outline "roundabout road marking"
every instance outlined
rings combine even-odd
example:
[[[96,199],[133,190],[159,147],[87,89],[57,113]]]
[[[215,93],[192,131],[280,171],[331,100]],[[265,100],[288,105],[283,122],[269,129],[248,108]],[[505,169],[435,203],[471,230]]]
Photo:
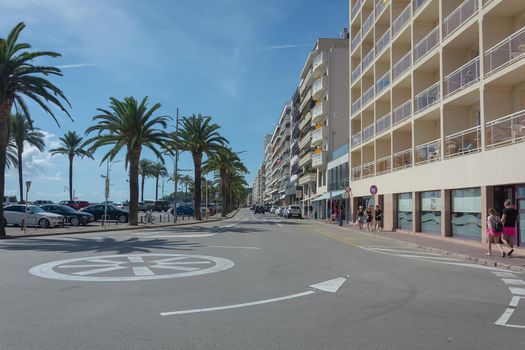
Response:
[[[227,259],[212,256],[181,254],[152,254],[138,254],[116,255],[98,256],[63,260],[46,263],[33,267],[28,271],[33,275],[44,278],[71,281],[110,282],[153,280],[202,275],[222,271],[233,267],[234,263]],[[118,276],[109,274],[118,271]]]

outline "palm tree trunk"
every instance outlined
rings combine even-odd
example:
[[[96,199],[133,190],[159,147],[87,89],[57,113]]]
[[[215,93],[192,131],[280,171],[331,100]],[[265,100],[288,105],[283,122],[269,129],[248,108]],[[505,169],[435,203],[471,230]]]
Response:
[[[187,203],[188,186],[188,183],[186,183],[185,186],[185,202]]]
[[[225,200],[226,196],[227,186],[226,179],[226,175],[223,173],[221,173],[221,193],[222,203],[221,212],[221,216],[224,217],[227,215],[227,205]]]
[[[144,173],[141,177],[141,202],[145,201],[144,200],[144,189],[145,181],[145,177]]]
[[[8,101],[1,105],[0,106],[0,198],[2,198],[2,202],[0,202],[0,237],[4,236],[6,235],[3,217],[4,208],[3,207],[3,199],[5,192],[5,180],[6,158],[7,145],[9,137],[9,114],[12,105],[12,101]]]
[[[158,186],[159,176],[156,176],[156,186],[155,199],[157,202],[158,198]]]
[[[131,153],[129,154],[130,167],[130,177],[129,181],[130,185],[130,196],[129,219],[129,225],[138,225],[138,214],[139,182],[139,163],[141,151],[141,147],[137,147],[127,152]]]
[[[20,202],[23,203],[24,201],[23,182],[23,171],[22,154],[23,150],[22,148],[17,146],[17,150],[18,170],[18,178],[19,184],[20,198]]]
[[[74,200],[73,195],[73,160],[74,156],[70,155],[69,158],[69,192],[70,200],[72,201]]]
[[[194,171],[194,204],[195,216],[196,220],[201,220],[200,202],[201,196],[201,173],[202,153],[193,153]]]

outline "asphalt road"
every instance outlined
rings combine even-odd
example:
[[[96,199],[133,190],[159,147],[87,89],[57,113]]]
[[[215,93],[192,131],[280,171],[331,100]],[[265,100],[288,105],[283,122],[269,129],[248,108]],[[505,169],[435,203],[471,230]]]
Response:
[[[242,210],[234,219],[215,223],[166,229],[19,239],[0,241],[0,350],[111,349],[465,349],[522,349],[525,343],[525,284],[523,275],[472,264],[403,245],[397,242],[302,220],[289,220]]]

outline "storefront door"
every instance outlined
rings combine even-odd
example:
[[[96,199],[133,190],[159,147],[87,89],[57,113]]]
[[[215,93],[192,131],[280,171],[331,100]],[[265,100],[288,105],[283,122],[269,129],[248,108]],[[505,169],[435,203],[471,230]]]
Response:
[[[525,244],[525,199],[519,199],[518,202],[518,209],[519,213],[518,222],[518,245],[524,248]]]

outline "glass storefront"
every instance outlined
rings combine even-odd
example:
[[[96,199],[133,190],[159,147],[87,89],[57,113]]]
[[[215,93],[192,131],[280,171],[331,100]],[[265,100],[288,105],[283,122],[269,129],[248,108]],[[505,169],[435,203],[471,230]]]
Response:
[[[481,192],[480,188],[471,188],[469,189],[460,189],[452,191],[452,235],[456,237],[475,240],[481,240]]]
[[[397,195],[398,204],[397,221],[397,228],[402,230],[411,231],[412,229],[412,220],[413,222],[412,213],[412,193],[402,193]]]
[[[441,212],[442,208],[441,197],[441,191],[428,191],[421,193],[421,231],[423,232],[439,234],[441,233]]]

